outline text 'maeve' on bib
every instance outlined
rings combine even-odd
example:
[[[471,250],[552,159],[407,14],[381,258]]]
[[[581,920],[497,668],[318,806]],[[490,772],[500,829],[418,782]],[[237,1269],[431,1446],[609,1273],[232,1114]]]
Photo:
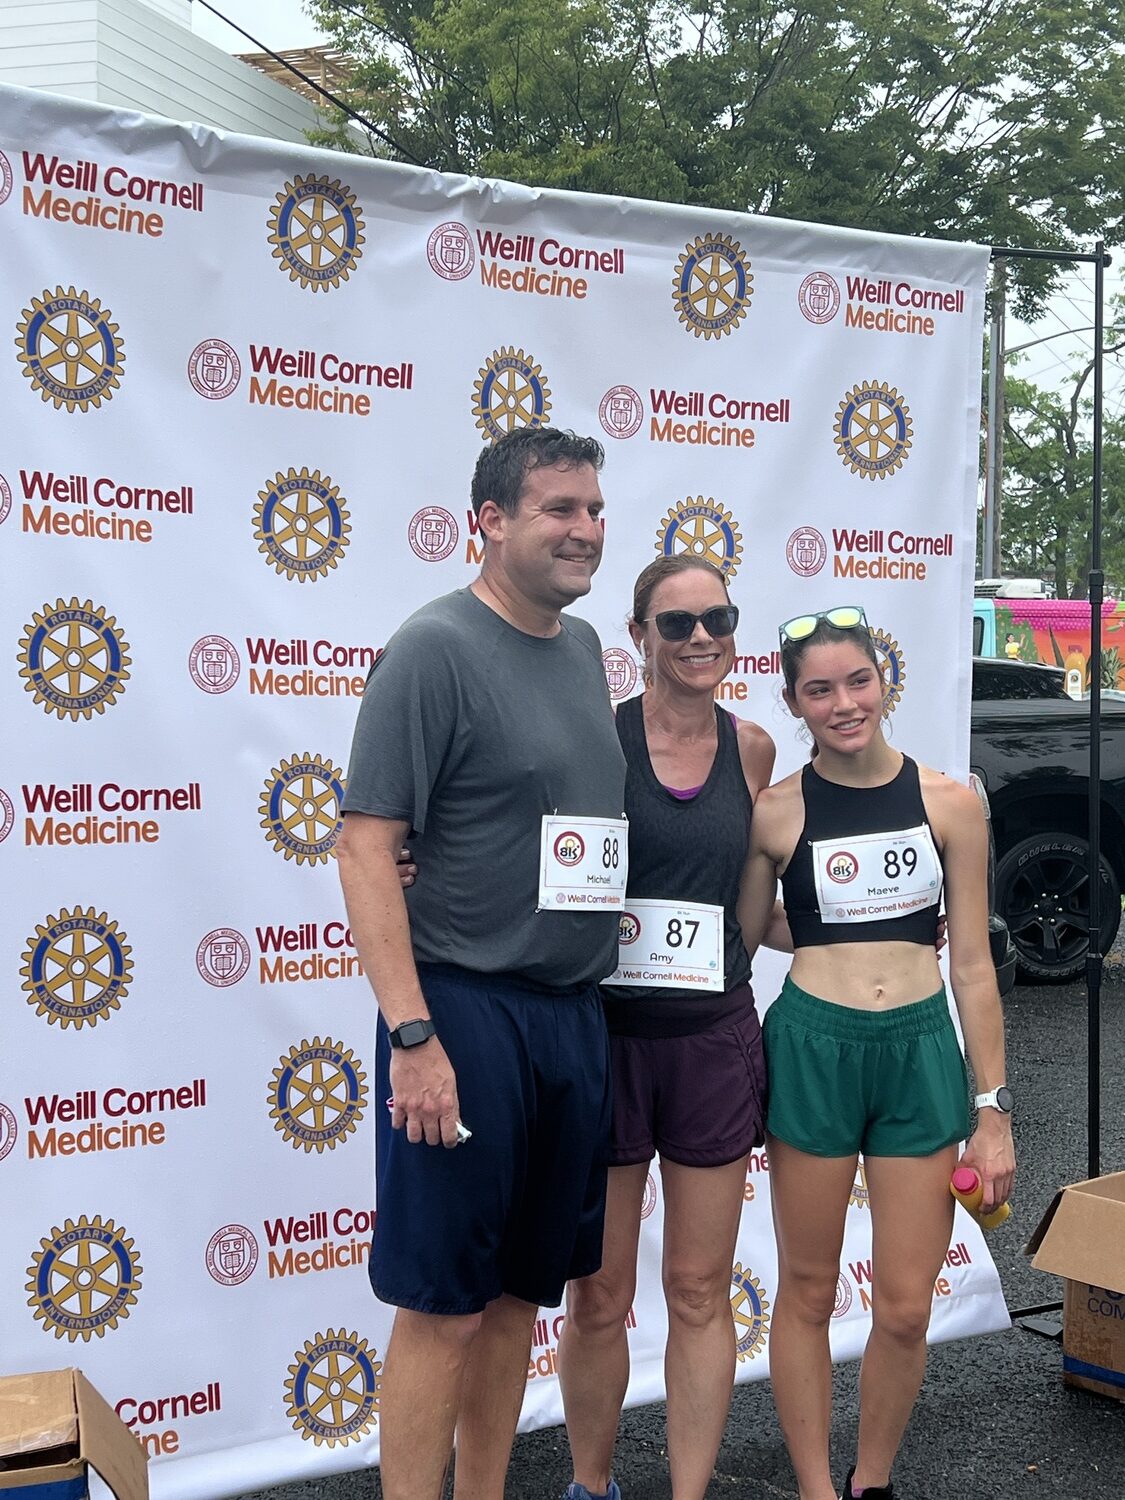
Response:
[[[942,868],[929,826],[924,823],[914,828],[819,839],[812,842],[813,872],[821,922],[828,924],[862,923],[896,917],[937,905],[941,896]]]
[[[628,825],[625,818],[571,817],[555,814],[542,817],[538,911],[549,911],[618,908],[623,907],[628,871]]]

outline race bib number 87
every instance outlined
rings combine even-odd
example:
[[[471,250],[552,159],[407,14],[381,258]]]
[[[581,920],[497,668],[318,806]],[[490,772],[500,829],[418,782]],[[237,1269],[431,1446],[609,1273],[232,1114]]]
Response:
[[[939,904],[943,873],[929,826],[924,824],[916,828],[816,841],[812,845],[813,867],[821,919],[825,923],[857,923],[891,918]]]

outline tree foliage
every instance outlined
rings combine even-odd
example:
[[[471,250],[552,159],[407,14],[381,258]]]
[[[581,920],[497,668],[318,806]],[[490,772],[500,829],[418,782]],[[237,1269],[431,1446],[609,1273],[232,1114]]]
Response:
[[[1042,390],[1029,381],[1009,377],[1006,386],[1002,520],[1002,573],[1009,576],[1041,576],[1052,580],[1058,598],[1087,598],[1091,563],[1093,452],[1092,359],[1078,368],[1070,390]],[[1108,592],[1120,597],[1125,589],[1125,414],[1106,412],[1103,424],[1103,499],[1102,558]],[[1107,330],[1106,353],[1111,356],[1125,349],[1125,307],[1118,305],[1119,325]]]
[[[547,186],[645,197],[896,232],[1036,246],[1073,244],[1103,231],[1112,242],[1122,237],[1125,142],[1125,0],[848,0],[615,0],[308,0],[308,9],[332,42],[358,62],[346,101],[376,127],[368,139],[372,152],[449,172],[474,173]],[[1022,312],[1035,305],[1052,273],[1046,264],[1020,267]],[[332,143],[348,145],[342,119]]]

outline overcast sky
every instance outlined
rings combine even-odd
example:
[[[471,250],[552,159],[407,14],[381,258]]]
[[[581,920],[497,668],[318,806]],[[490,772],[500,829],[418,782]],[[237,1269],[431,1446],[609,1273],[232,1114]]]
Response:
[[[266,47],[279,51],[322,43],[326,40],[306,14],[301,0],[210,0],[215,9],[242,27]],[[231,53],[254,51],[251,43],[199,3],[192,3],[192,30],[200,36]]]

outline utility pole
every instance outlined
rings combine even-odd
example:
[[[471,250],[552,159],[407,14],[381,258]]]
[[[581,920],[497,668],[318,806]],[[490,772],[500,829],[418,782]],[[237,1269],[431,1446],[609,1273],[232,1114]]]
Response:
[[[993,299],[990,333],[986,463],[982,550],[982,574],[988,578],[1000,576],[1002,565],[1001,542],[1002,503],[1004,398],[1004,345],[1007,279],[1007,261],[999,256],[994,262]]]

